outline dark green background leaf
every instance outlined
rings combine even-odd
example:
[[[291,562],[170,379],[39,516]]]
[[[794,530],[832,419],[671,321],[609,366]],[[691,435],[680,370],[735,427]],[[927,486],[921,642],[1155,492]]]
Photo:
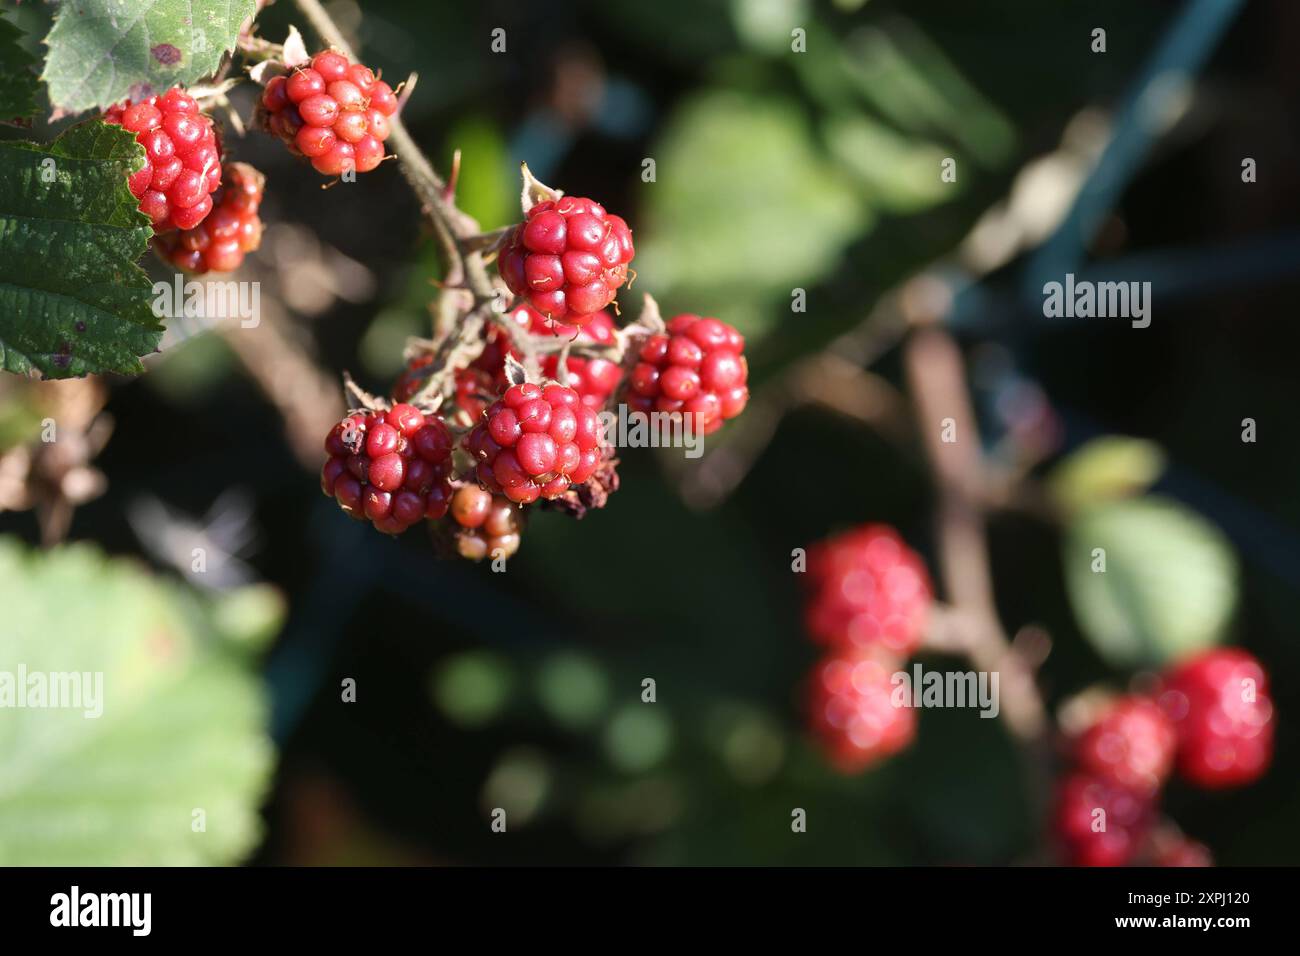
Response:
[[[29,118],[35,113],[38,81],[33,68],[36,59],[18,44],[17,40],[22,32],[10,22],[0,18],[0,122]]]
[[[136,262],[144,253],[152,231],[127,187],[127,173],[143,163],[143,150],[128,131],[95,121],[71,128],[48,147],[30,143],[0,143],[0,368],[21,374],[35,367],[49,377],[63,378],[108,371],[130,375],[143,371],[138,357],[156,350],[163,331],[150,306],[150,281]]]

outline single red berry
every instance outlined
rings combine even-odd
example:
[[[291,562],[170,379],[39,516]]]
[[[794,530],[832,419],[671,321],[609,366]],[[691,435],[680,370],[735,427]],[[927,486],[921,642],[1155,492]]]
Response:
[[[657,412],[693,414],[696,429],[703,434],[710,434],[720,428],[723,422],[741,413],[748,401],[747,363],[743,353],[744,339],[734,328],[714,318],[685,314],[675,317],[668,325],[667,333],[650,337],[642,346],[639,359],[630,376],[627,401],[632,410],[646,413]]]
[[[1177,740],[1173,724],[1161,709],[1153,701],[1135,697],[1125,697],[1114,703],[1108,711],[1080,737],[1077,746],[1077,763],[1082,770],[1138,792],[1154,794],[1163,786],[1172,768]]]
[[[933,600],[931,584],[923,560],[904,543],[893,529],[883,525],[868,525],[840,534],[811,547],[808,552],[807,580],[811,591],[805,610],[805,621],[809,634],[819,643],[848,647],[878,647],[905,656],[918,649],[923,638]]]
[[[896,658],[884,652],[855,650],[837,654],[822,661],[813,672],[810,691],[810,728],[821,742],[830,760],[843,773],[856,773],[907,747],[916,735],[916,716],[907,697],[896,699],[894,677],[901,666]]]
[[[219,188],[221,175],[220,152],[213,119],[199,111],[197,102],[178,86],[159,96],[112,106],[100,117],[104,122],[120,126],[136,134],[137,141],[145,147],[146,159],[144,167],[129,176],[128,185],[133,195],[140,200],[140,210],[151,218],[155,233],[196,228],[214,207],[209,194]]]
[[[509,289],[529,302],[536,310],[552,320],[582,327],[613,301],[617,291],[627,280],[628,266],[634,254],[631,232],[622,218],[608,214],[602,206],[587,198],[563,197],[557,201],[544,201],[531,207],[524,222],[516,227],[498,259],[498,270]]]
[[[396,95],[390,86],[386,82],[379,80],[375,84],[370,94],[370,104],[388,117],[391,117],[396,114],[399,105]]]
[[[162,258],[185,270],[196,273],[234,271],[242,262],[245,254],[258,248],[261,240],[262,226],[258,213],[265,182],[264,175],[246,163],[228,163],[225,168],[223,184],[213,212],[196,226],[155,236],[153,242],[155,249]]]
[[[1154,808],[1149,796],[1085,773],[1072,773],[1058,786],[1054,818],[1055,833],[1062,846],[1067,864],[1075,866],[1121,866],[1133,862],[1151,826]]]
[[[335,498],[349,517],[370,521],[377,530],[396,535],[424,518],[441,518],[447,513],[452,497],[450,484],[452,437],[441,417],[424,414],[409,404],[399,403],[387,410],[353,414],[332,428],[324,444],[329,457],[321,471],[322,492]]]
[[[319,53],[312,59],[311,66],[327,83],[347,78],[351,64],[347,57],[333,50],[327,50]]]
[[[392,90],[365,66],[352,63],[338,51],[327,50],[317,54],[308,66],[293,69],[287,75],[269,80],[261,99],[261,122],[268,131],[285,141],[292,152],[310,159],[315,170],[334,177],[350,170],[365,172],[375,169],[386,156],[383,143],[390,133],[389,118],[396,112],[397,102]]]
[[[596,412],[584,404],[573,389],[553,383],[544,386],[529,383],[511,386],[486,410],[465,441],[465,447],[476,463],[476,477],[482,487],[523,505],[541,498],[556,499],[572,486],[586,483],[599,465],[603,448],[603,429]]]
[[[1176,768],[1190,782],[1208,789],[1246,785],[1260,778],[1271,764],[1275,721],[1273,705],[1268,692],[1268,677],[1259,661],[1239,647],[1208,650],[1179,665],[1165,680],[1159,703],[1173,723],[1178,737]]]

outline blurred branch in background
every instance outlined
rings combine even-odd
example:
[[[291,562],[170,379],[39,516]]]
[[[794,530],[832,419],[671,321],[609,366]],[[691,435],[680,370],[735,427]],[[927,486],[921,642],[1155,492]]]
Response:
[[[1030,668],[1012,648],[998,620],[981,503],[986,483],[979,434],[969,395],[961,352],[948,334],[934,327],[916,330],[904,348],[908,381],[917,407],[918,428],[940,495],[936,525],[941,575],[953,612],[961,616],[956,629],[966,637],[958,643],[979,669],[1002,674],[1003,714],[1011,731],[1025,743],[1040,744],[1047,724],[1044,709]]]
[[[110,393],[101,377],[56,381],[39,381],[5,375],[0,382],[0,512],[36,510],[43,545],[49,548],[66,538],[75,508],[101,495],[108,485],[104,475],[90,463],[105,447],[113,430],[112,417],[102,412]]]
[[[320,436],[342,417],[345,409],[337,379],[311,360],[309,351],[294,329],[283,322],[278,306],[263,310],[260,325],[256,330],[245,329],[233,323],[221,324],[219,332],[283,419],[286,434],[296,458],[309,471],[319,468],[322,456]]]
[[[1063,275],[1080,265],[1090,242],[1138,170],[1153,144],[1173,126],[1192,100],[1194,79],[1243,7],[1243,0],[1189,0],[1155,49],[1119,111],[1111,137],[1069,213],[1054,235],[1035,252],[1022,275],[1027,295],[1038,297],[1045,278]]]

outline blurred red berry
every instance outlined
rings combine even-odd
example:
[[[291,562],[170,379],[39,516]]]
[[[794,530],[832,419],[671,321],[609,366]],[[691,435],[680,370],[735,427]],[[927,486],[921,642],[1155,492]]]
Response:
[[[811,591],[805,610],[806,627],[814,640],[834,646],[879,647],[906,657],[922,643],[933,599],[929,577],[922,559],[906,545],[893,529],[882,525],[867,525],[838,535],[809,548],[807,576]]]
[[[843,773],[857,773],[907,747],[916,735],[916,714],[910,706],[895,706],[893,697],[898,686],[902,687],[900,703],[910,703],[910,692],[906,692],[907,684],[895,685],[892,678],[900,669],[900,662],[891,655],[875,651],[849,651],[823,659],[813,672],[810,693],[810,728],[822,744],[830,761]]]
[[[1125,697],[1115,702],[1107,712],[1080,737],[1077,746],[1077,759],[1080,769],[1135,791],[1154,794],[1163,786],[1171,770],[1177,741],[1173,725],[1161,709],[1152,701],[1135,697]]]
[[[1149,830],[1154,813],[1154,807],[1148,794],[1137,792],[1087,773],[1071,773],[1058,786],[1054,818],[1055,833],[1064,850],[1067,864],[1077,866],[1123,866],[1134,860]]]
[[[1263,775],[1271,762],[1275,719],[1273,705],[1268,692],[1268,678],[1261,664],[1250,654],[1237,647],[1208,650],[1182,663],[1167,676],[1159,702],[1176,729],[1178,740],[1176,763],[1179,773],[1192,783],[1209,789],[1248,785]]]

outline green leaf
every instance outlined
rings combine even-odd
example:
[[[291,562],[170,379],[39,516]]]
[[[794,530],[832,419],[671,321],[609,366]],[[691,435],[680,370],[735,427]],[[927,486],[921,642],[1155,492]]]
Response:
[[[1088,442],[1078,448],[1053,469],[1047,481],[1048,491],[1059,506],[1069,513],[1090,505],[1143,493],[1158,480],[1165,467],[1165,457],[1159,446],[1149,441],[1123,436],[1104,436]]]
[[[1224,637],[1237,601],[1239,571],[1236,556],[1223,534],[1197,514],[1175,502],[1154,496],[1102,503],[1082,510],[1069,526],[1063,546],[1063,562],[1070,601],[1081,628],[1100,654],[1114,666],[1158,665],[1189,652],[1216,644]]]
[[[45,42],[49,47],[43,77],[49,85],[51,102],[58,108],[71,113],[105,107],[146,89],[157,93],[177,84],[188,85],[215,72],[225,52],[234,47],[241,23],[255,12],[255,0],[82,0],[64,4]]]
[[[741,295],[756,299],[788,298],[793,287],[809,287],[835,267],[843,246],[870,224],[867,207],[845,175],[819,153],[799,104],[776,96],[756,97],[717,89],[698,96],[681,109],[655,150],[657,182],[645,185],[647,229],[638,238],[637,270],[649,287],[690,303],[695,311],[725,308]],[[757,330],[729,310],[713,313],[751,333]]]
[[[0,122],[28,119],[36,112],[38,81],[33,69],[35,58],[18,44],[17,40],[23,33],[13,24],[0,17]]]
[[[71,128],[48,147],[26,142],[0,142],[0,369],[22,374],[34,367],[48,377],[63,378],[102,372],[137,374],[144,369],[138,357],[156,350],[163,331],[151,308],[151,283],[136,262],[145,251],[152,230],[127,186],[128,173],[144,164],[144,150],[127,130],[94,121]]]
[[[960,188],[957,184],[943,182],[941,162],[952,154],[935,143],[898,134],[885,125],[863,115],[842,115],[830,118],[825,125],[825,135],[830,152],[861,181],[875,206],[892,213],[905,214],[917,212],[956,197]]]
[[[261,683],[193,611],[180,587],[152,577],[131,562],[108,559],[93,548],[78,545],[44,553],[28,551],[13,541],[0,540],[0,704],[0,865],[163,865],[230,864],[243,858],[259,839],[259,804],[269,778],[274,751],[265,733],[266,705]],[[32,707],[35,684],[51,686],[53,675],[90,675],[64,687],[90,693],[74,706]],[[14,706],[22,689],[27,707]]]
[[[281,630],[287,613],[285,597],[277,588],[268,584],[250,584],[212,596],[211,602],[211,619],[215,631],[245,651],[254,652],[264,650]]]

